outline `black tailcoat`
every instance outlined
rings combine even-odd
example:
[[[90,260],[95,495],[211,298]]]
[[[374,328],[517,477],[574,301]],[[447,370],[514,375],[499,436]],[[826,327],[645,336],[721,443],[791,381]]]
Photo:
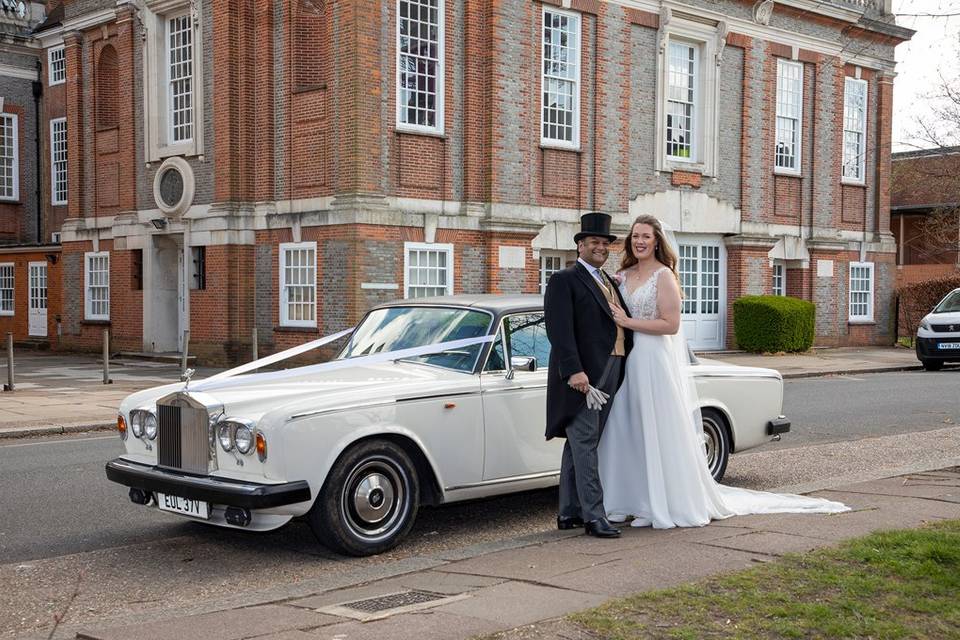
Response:
[[[592,384],[596,385],[603,372],[616,341],[616,326],[608,304],[593,276],[581,263],[577,262],[572,267],[553,273],[547,285],[544,302],[546,329],[551,345],[548,374],[546,438],[565,437],[566,428],[585,404],[586,396],[566,384],[570,376],[581,371],[585,372]],[[625,311],[627,307],[615,283],[604,273],[609,286]],[[624,330],[625,352],[629,353],[632,346],[632,331]]]

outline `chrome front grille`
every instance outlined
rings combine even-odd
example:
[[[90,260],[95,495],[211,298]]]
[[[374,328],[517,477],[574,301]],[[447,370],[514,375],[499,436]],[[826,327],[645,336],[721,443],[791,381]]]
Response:
[[[209,470],[210,449],[209,426],[209,415],[207,411],[182,404],[158,404],[158,465],[205,475]]]

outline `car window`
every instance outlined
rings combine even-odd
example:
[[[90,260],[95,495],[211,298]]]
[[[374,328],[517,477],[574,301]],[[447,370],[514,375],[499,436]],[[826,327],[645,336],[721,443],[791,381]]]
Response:
[[[412,307],[389,307],[375,310],[369,313],[353,333],[347,345],[338,358],[342,359],[423,346],[444,342],[487,335],[492,318],[489,314],[479,311],[455,308],[410,306]],[[471,373],[484,344],[479,343],[456,350],[408,359],[410,360]]]
[[[499,371],[507,369],[505,364],[507,360],[503,353],[503,342],[500,338],[505,334],[509,357],[535,357],[538,369],[545,369],[548,365],[550,350],[550,344],[546,334],[543,312],[510,315],[505,317],[502,322],[490,356],[485,367],[485,371]]]
[[[957,289],[946,296],[937,306],[933,311],[933,313],[947,313],[960,312],[960,289]]]

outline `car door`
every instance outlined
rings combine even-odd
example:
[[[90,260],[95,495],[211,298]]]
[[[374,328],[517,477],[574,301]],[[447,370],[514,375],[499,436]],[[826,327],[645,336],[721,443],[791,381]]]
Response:
[[[559,439],[545,441],[547,368],[551,348],[546,334],[543,311],[511,314],[503,318],[495,342],[481,376],[484,423],[484,481],[556,471],[559,467],[563,442]]]

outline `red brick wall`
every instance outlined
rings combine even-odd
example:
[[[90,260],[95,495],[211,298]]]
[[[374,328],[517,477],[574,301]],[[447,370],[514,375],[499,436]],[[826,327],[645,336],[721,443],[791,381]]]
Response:
[[[0,316],[0,347],[5,349],[7,332],[12,332],[15,342],[39,340],[45,341],[53,347],[57,347],[56,318],[62,305],[61,298],[62,286],[61,282],[62,266],[59,249],[43,248],[28,252],[16,252],[0,248],[0,263],[14,263],[14,316]],[[30,262],[45,262],[47,266],[47,338],[37,338],[29,336],[28,316],[29,312],[29,276],[28,266]]]

